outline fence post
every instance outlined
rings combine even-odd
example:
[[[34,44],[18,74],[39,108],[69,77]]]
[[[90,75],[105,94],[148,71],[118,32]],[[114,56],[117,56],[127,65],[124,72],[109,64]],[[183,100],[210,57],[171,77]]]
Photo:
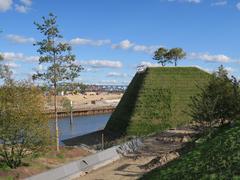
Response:
[[[102,133],[102,150],[104,150],[104,133]]]
[[[73,123],[73,104],[71,100],[70,102],[70,125],[74,124]]]

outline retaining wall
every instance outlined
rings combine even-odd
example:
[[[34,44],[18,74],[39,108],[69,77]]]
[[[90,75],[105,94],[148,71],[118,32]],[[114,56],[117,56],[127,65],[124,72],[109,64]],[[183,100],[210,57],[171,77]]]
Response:
[[[93,109],[74,109],[72,113],[73,113],[73,116],[80,116],[93,115],[102,114],[106,114],[114,112],[115,108],[115,107],[110,106],[112,107],[101,107]],[[61,110],[59,111],[58,112],[58,117],[62,118],[64,117],[68,117],[70,116],[70,112],[62,110]],[[55,117],[55,113],[52,111],[47,111],[46,113],[50,118],[54,118]]]
[[[139,139],[135,139],[133,140],[128,142],[121,145],[112,147],[110,148],[96,153],[79,160],[72,162],[62,166],[34,176],[28,178],[25,180],[65,180],[74,178],[91,171],[94,170],[111,163],[121,158],[121,155],[130,153],[131,152],[135,151],[142,146],[142,141]]]

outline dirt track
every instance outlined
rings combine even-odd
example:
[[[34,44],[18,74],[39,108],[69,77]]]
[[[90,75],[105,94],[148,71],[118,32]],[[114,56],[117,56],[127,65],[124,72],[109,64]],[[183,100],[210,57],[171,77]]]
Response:
[[[95,171],[91,172],[85,176],[80,177],[79,180],[123,180],[138,179],[142,174],[146,172],[146,170],[141,169],[138,167],[150,161],[153,157],[142,157],[136,160],[125,158],[123,158],[119,160],[108,166],[106,166]]]
[[[179,157],[178,151],[182,149],[195,135],[197,132],[191,129],[187,129],[183,128],[185,129],[169,130],[150,137],[146,138],[143,143],[143,147],[135,154],[138,159],[124,157],[117,161],[113,163],[94,171],[88,173],[84,176],[80,177],[76,179],[83,180],[128,180],[137,179],[147,172],[154,168],[161,166]]]

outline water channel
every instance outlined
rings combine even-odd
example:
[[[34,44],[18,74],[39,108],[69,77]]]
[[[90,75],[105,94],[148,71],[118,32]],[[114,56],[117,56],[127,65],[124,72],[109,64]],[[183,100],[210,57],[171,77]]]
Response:
[[[70,122],[70,118],[68,117],[59,119],[59,129],[60,141],[74,137],[76,137],[85,134],[96,131],[104,128],[111,115],[112,114],[105,114],[101,115],[94,115],[84,116],[74,117],[73,119],[73,123],[71,126]],[[51,131],[51,133],[54,133],[55,131],[55,122],[54,120],[50,120],[49,122]]]

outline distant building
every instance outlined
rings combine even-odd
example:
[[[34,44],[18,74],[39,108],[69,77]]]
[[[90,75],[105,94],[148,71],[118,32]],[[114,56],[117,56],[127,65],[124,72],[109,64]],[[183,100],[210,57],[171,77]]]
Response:
[[[86,91],[89,92],[123,92],[127,89],[127,85],[87,85]]]

